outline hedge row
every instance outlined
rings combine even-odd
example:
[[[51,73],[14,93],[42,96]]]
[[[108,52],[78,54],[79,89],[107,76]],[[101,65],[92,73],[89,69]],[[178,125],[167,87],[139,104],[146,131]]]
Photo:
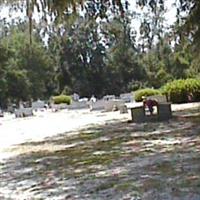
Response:
[[[176,80],[166,84],[162,89],[164,94],[168,96],[169,100],[174,103],[182,103],[191,102],[200,101],[200,79],[186,79],[184,80],[182,79],[178,80]]]
[[[148,88],[139,90],[135,92],[135,99],[138,103],[138,101],[142,101],[142,97],[145,96],[145,97],[150,96],[161,94],[166,95],[168,100],[172,102],[173,103],[178,103],[195,102],[200,101],[200,79],[181,79],[179,80],[175,80],[164,85],[160,90],[150,89]]]
[[[54,104],[59,104],[64,103],[69,105],[70,103],[71,105],[72,98],[71,100],[71,96],[63,95],[58,95],[60,96],[56,96],[52,97],[52,99]]]
[[[142,97],[153,96],[154,95],[158,95],[162,93],[158,90],[154,89],[147,88],[145,89],[141,89],[135,92],[135,97],[134,97],[136,102],[139,102],[143,100]]]

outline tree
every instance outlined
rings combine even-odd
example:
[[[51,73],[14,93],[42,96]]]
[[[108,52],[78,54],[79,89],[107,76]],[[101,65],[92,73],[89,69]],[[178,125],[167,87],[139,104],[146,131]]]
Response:
[[[99,27],[98,23],[94,20],[89,18],[84,19],[82,18],[77,18],[78,22],[72,23],[70,28],[68,23],[67,28],[63,27],[63,34],[59,35],[60,39],[59,46],[60,51],[58,51],[59,55],[55,56],[58,58],[58,74],[59,88],[59,92],[61,92],[67,87],[72,91],[77,92],[81,95],[88,96],[92,94],[100,95],[101,96],[104,92],[104,85],[105,66],[104,62],[105,52],[105,47],[101,40],[99,32]],[[51,47],[56,45],[55,40],[55,36],[51,35],[49,46]],[[54,51],[54,47],[50,49]]]
[[[6,76],[7,68],[6,63],[8,60],[10,53],[5,47],[1,44],[0,45],[0,107],[5,107],[8,99],[7,98],[7,89],[8,89]]]
[[[53,76],[54,78],[54,66],[53,61],[47,51],[43,46],[42,42],[37,40],[37,36],[33,41],[31,48],[29,46],[29,41],[27,35],[23,32],[18,29],[18,27],[10,27],[9,34],[1,39],[2,50],[7,53],[2,54],[2,60],[6,60],[2,62],[2,81],[4,80],[6,88],[2,93],[4,94],[4,98],[9,99],[13,101],[26,100],[32,98],[32,99],[43,98],[47,98],[53,93],[54,87]]]
[[[0,4],[12,6],[14,9],[23,10],[23,8],[25,8],[27,17],[28,17],[29,27],[29,40],[31,45],[32,43],[33,21],[33,15],[35,11],[42,13],[42,18],[40,19],[45,21],[43,22],[47,22],[47,16],[50,16],[52,22],[53,19],[56,22],[60,21],[60,17],[62,20],[67,16],[73,13],[76,13],[81,7],[82,11],[84,8],[87,12],[87,5],[86,8],[84,4],[88,2],[84,0],[61,0],[57,1],[45,0],[23,0],[25,1],[14,0],[8,1],[4,0],[0,0]],[[111,1],[111,2],[108,0],[104,1],[91,1],[96,3],[93,4],[98,4],[100,5],[97,10],[99,10],[100,16],[104,16],[106,12],[106,10],[110,8],[111,7],[115,10],[119,10],[122,15],[123,16],[125,8],[126,8],[128,4],[128,0],[125,0],[125,5],[124,7],[121,1],[122,0],[113,0]]]
[[[164,23],[164,15],[166,11],[164,2],[162,1],[156,1],[152,0],[147,4],[146,5],[144,12],[142,7],[140,17],[141,24],[140,27],[140,42],[139,42],[141,49],[142,52],[148,51],[148,50],[153,48],[153,47],[164,35],[165,30]],[[138,2],[140,6],[143,6],[143,1],[140,1]]]
[[[25,101],[29,100],[30,98],[30,93],[29,91],[30,83],[27,77],[27,73],[24,69],[24,71],[20,70],[12,70],[12,69],[7,72],[6,76],[8,88],[7,95],[8,99],[9,99],[17,103],[22,100]]]
[[[178,13],[182,14],[181,13],[181,11],[185,13],[187,13],[187,15],[186,17],[182,17],[184,23],[183,24],[183,30],[185,30],[188,35],[189,36],[194,39],[192,40],[197,48],[200,42],[200,27],[199,23],[200,17],[199,12],[200,14],[200,2],[197,0],[180,0],[180,8],[178,8]]]
[[[112,21],[106,24],[107,28],[107,33],[105,30],[106,37],[106,41],[109,46],[107,54],[107,61],[109,76],[110,92],[112,93],[119,94],[131,89],[131,85],[134,85],[134,82],[143,81],[145,76],[145,72],[143,68],[139,65],[138,54],[135,43],[135,32],[131,25],[130,15],[126,14],[123,18],[119,17],[115,17]]]

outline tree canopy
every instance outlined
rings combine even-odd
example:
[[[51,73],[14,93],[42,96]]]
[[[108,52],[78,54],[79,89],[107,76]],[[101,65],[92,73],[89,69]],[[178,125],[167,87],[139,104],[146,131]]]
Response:
[[[26,0],[22,1],[16,0],[8,1],[4,0],[0,0],[1,8],[6,8],[13,9],[19,12],[26,10],[27,18],[12,20],[0,19],[0,100],[1,104],[7,106],[9,102],[42,98],[47,99],[52,95],[63,93],[69,94],[76,92],[83,96],[89,96],[93,94],[100,97],[106,94],[118,94],[134,90],[145,87],[151,87],[158,88],[169,81],[176,79],[194,77],[198,77],[200,73],[198,44],[200,40],[199,25],[199,15],[200,3],[196,0],[191,1],[187,0],[176,1],[176,22],[166,28],[165,19],[166,8],[165,1],[145,0],[139,0],[135,1],[139,12],[133,11],[130,7],[130,1],[125,1],[115,0],[111,1],[94,0],[90,1],[82,0],[61,0],[57,1],[41,0]],[[139,22],[139,28],[136,27],[135,21]],[[38,21],[33,18],[38,13]]]

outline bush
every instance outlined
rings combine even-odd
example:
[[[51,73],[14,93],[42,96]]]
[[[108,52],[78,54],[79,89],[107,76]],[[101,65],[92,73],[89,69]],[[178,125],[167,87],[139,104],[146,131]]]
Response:
[[[136,91],[135,94],[135,101],[138,102],[143,100],[142,97],[145,96],[145,97],[150,96],[157,95],[161,94],[159,90],[147,88],[145,89],[141,89]]]
[[[58,95],[60,96],[55,96],[51,99],[53,99],[53,103],[55,104],[59,104],[64,103],[69,105],[70,104],[72,99],[71,100],[71,96],[63,95]]]
[[[200,79],[184,79],[186,80],[181,79],[179,80],[175,80],[171,82],[166,84],[163,88],[163,93],[167,95],[169,99],[172,103],[183,103],[196,101],[200,101]]]

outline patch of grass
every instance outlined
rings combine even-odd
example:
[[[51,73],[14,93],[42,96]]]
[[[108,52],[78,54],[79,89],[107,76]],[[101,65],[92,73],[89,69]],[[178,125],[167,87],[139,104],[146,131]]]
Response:
[[[134,183],[130,181],[128,182],[124,182],[117,185],[115,186],[117,187],[115,187],[117,191],[131,191],[129,190],[134,191],[132,190],[137,191],[138,191],[138,186]]]

